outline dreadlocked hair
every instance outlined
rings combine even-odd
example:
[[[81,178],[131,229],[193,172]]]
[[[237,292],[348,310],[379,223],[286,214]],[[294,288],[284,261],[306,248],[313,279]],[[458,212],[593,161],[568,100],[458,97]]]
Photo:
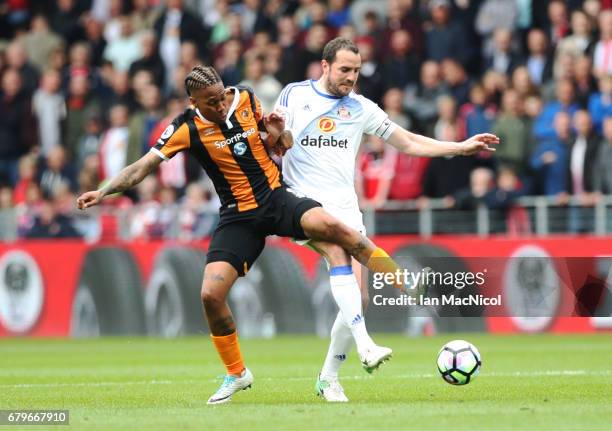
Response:
[[[185,79],[185,88],[188,95],[191,96],[193,90],[200,88],[207,87],[215,84],[221,82],[221,78],[217,72],[213,67],[208,66],[196,65],[187,76]]]

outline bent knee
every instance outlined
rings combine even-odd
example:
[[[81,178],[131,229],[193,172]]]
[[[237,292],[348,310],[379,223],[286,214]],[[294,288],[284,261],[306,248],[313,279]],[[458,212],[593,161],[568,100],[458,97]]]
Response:
[[[219,305],[223,303],[225,299],[221,293],[217,290],[211,288],[205,285],[201,290],[201,300],[204,305],[214,307]]]

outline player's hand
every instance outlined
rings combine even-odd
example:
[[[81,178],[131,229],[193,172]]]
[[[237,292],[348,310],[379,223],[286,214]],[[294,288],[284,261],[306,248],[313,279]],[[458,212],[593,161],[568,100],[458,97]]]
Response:
[[[102,195],[100,191],[91,191],[85,193],[78,197],[76,202],[77,204],[77,209],[84,210],[88,208],[96,205],[100,203],[102,199]]]
[[[279,136],[283,132],[285,128],[285,119],[283,115],[277,111],[273,111],[264,117],[264,124],[268,132],[275,136]]]
[[[462,146],[460,154],[466,156],[473,155],[482,151],[487,152],[496,152],[495,148],[492,148],[491,145],[496,145],[500,142],[499,138],[495,135],[486,133],[475,135],[468,139],[462,142]]]

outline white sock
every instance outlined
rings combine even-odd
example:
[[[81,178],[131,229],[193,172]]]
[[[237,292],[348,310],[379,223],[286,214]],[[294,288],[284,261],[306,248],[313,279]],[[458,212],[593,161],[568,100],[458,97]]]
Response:
[[[324,380],[329,379],[337,378],[339,369],[344,362],[352,346],[353,338],[350,328],[344,323],[341,312],[338,313],[331,330],[331,339],[327,355],[321,371],[321,376]]]
[[[332,294],[339,308],[343,322],[350,329],[356,344],[357,349],[360,354],[375,344],[367,332],[361,306],[361,294],[357,280],[352,271],[351,266],[335,267],[330,269],[330,282]]]

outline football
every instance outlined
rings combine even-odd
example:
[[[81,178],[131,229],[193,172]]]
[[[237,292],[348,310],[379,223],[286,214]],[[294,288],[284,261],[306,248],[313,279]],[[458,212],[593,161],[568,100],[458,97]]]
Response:
[[[448,383],[455,385],[464,385],[470,383],[479,373],[482,363],[480,354],[476,347],[467,341],[461,340],[453,340],[444,345],[439,351],[437,361],[437,367],[443,379]]]

